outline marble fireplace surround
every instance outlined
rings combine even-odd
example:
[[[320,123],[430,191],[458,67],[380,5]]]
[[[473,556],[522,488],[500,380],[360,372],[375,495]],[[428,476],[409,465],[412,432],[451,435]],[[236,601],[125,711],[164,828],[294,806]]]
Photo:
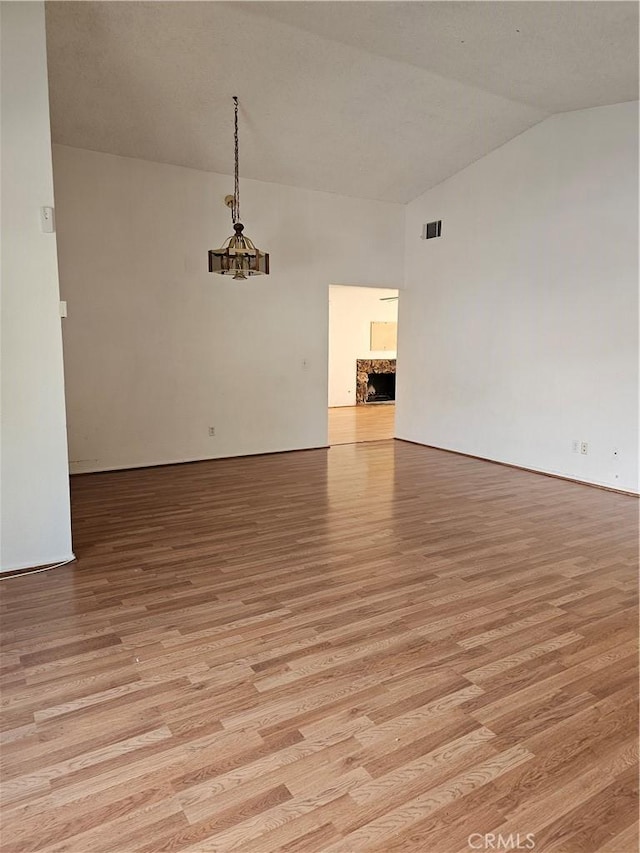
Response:
[[[356,405],[366,405],[366,401],[368,380],[369,373],[396,373],[396,359],[358,359],[356,363]]]

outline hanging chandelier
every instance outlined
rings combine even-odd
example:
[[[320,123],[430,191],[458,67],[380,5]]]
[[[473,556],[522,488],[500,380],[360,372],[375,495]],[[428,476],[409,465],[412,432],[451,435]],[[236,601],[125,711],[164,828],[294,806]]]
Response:
[[[238,133],[238,98],[234,95],[235,119],[234,148],[235,153],[234,194],[225,198],[225,203],[231,208],[233,227],[235,232],[220,249],[209,251],[209,272],[233,276],[234,280],[245,280],[250,276],[264,274],[269,274],[269,254],[260,251],[247,236],[243,234],[244,226],[240,220],[239,193],[239,156]]]

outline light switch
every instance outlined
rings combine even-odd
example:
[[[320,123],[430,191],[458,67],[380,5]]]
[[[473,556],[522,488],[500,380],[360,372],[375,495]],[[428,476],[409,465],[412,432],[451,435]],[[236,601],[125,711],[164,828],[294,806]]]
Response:
[[[55,231],[54,208],[46,206],[40,208],[40,213],[41,231],[44,233],[52,233]]]
[[[67,302],[65,301],[60,301],[59,306],[60,304],[60,317],[63,318],[67,318],[68,315],[67,310]]]

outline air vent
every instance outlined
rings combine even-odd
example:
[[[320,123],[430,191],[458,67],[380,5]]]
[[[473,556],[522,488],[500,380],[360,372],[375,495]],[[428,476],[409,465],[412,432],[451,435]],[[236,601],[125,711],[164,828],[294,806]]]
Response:
[[[423,229],[422,238],[426,240],[435,238],[441,236],[442,221],[440,220],[433,222],[424,224]]]

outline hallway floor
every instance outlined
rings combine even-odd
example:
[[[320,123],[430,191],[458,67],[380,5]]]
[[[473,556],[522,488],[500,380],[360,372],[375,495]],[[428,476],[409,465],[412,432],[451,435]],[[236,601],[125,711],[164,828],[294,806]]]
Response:
[[[329,408],[329,442],[331,446],[341,444],[348,444],[389,439],[394,437],[395,419],[395,404],[350,406],[335,408]]]

